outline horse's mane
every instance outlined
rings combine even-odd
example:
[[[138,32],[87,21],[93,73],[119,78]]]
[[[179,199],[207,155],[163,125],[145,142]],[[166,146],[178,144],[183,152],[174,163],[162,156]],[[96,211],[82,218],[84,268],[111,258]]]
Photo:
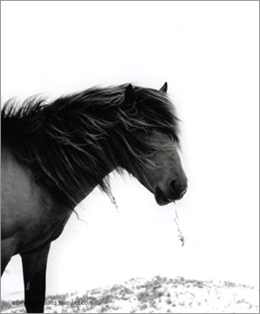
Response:
[[[104,192],[109,192],[109,181],[104,176],[106,169],[119,169],[126,168],[131,173],[133,169],[141,171],[145,167],[153,167],[150,156],[157,150],[162,148],[160,143],[153,143],[148,134],[154,129],[169,134],[175,143],[179,145],[179,137],[178,120],[173,106],[166,94],[157,90],[133,86],[134,96],[127,100],[125,91],[129,85],[121,85],[104,88],[95,87],[79,93],[61,97],[49,103],[44,98],[32,97],[26,100],[19,107],[15,100],[11,100],[5,103],[2,108],[2,144],[10,149],[21,163],[32,169],[35,181],[43,184],[58,198],[75,206],[84,196],[86,187],[93,184],[98,184]]]

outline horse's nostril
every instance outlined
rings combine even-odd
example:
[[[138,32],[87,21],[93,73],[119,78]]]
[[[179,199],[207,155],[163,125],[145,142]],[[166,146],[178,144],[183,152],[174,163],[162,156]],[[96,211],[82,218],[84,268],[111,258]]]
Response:
[[[186,182],[181,182],[176,180],[172,180],[170,184],[171,187],[173,191],[174,191],[181,194],[185,194],[187,190],[187,186]]]
[[[171,188],[174,190],[176,190],[176,180],[172,180],[170,184]]]

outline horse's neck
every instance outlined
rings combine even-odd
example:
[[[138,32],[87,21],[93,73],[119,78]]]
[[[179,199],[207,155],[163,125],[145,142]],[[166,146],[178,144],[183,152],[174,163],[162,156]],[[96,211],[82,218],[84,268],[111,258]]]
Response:
[[[93,181],[93,183],[89,183],[85,184],[84,189],[84,195],[82,195],[82,200],[81,198],[80,202],[90,194],[99,184],[99,182],[94,183]],[[103,179],[109,175],[115,168],[111,169],[107,169],[107,170],[108,171],[104,172]]]

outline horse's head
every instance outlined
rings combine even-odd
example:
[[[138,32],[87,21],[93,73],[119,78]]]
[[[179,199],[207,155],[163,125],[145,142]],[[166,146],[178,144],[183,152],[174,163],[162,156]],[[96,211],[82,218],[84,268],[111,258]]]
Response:
[[[170,102],[166,94],[167,90],[167,83],[158,91],[149,89],[134,88],[130,85],[126,88],[125,97],[125,104],[129,106],[128,116],[131,118],[131,124],[136,128],[132,130],[128,144],[131,155],[131,160],[128,159],[128,163],[125,163],[124,168],[134,175],[144,186],[154,194],[156,200],[159,205],[165,205],[171,202],[181,199],[187,190],[187,178],[183,170],[178,152],[180,144],[178,133],[178,122],[173,105]]]
[[[181,199],[187,191],[187,178],[183,170],[178,152],[177,145],[172,141],[168,135],[155,131],[151,133],[150,140],[158,144],[161,149],[157,150],[153,155],[149,157],[149,163],[152,165],[133,175],[149,190],[154,194],[156,200],[159,205],[165,205],[171,202]]]

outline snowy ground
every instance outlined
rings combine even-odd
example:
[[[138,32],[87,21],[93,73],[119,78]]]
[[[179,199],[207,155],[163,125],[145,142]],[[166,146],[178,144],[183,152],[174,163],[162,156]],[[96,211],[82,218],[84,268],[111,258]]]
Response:
[[[216,282],[210,281],[188,280],[181,277],[173,279],[158,276],[149,280],[138,278],[133,278],[121,285],[117,285],[101,288],[86,291],[86,295],[80,295],[77,293],[71,294],[50,296],[46,298],[45,313],[101,313],[105,312],[110,313],[259,313],[259,288],[251,286],[241,285],[230,282]],[[22,301],[2,301],[1,310],[2,313],[24,313],[25,311]],[[13,303],[20,303],[20,305],[11,304]]]

